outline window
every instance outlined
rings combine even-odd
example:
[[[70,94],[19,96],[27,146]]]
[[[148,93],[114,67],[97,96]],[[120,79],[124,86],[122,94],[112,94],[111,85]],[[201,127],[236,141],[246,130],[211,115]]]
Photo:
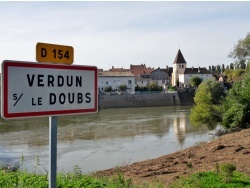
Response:
[[[128,80],[128,84],[131,84],[133,82],[130,80]]]
[[[108,82],[106,82],[106,85],[108,85]]]

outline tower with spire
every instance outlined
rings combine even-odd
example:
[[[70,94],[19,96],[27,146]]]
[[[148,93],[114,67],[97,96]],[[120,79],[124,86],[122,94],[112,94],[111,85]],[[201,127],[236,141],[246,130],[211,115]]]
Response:
[[[187,66],[187,64],[183,56],[181,50],[180,52],[180,48],[177,53],[176,57],[173,63],[173,67],[172,80],[172,86],[178,86],[179,78],[179,74],[185,73],[184,72]]]

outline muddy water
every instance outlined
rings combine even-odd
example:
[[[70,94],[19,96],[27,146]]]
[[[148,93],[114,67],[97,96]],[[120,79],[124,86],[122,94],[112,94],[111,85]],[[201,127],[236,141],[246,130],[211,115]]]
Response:
[[[208,141],[215,137],[205,128],[196,128],[192,126],[188,118],[190,111],[190,106],[167,106],[165,107],[131,108],[113,109],[103,109],[96,114],[67,116],[62,117],[58,117],[58,158],[58,172],[65,172],[72,171],[76,165],[85,173],[133,163],[133,162],[145,160],[162,156],[193,145],[199,142]],[[44,173],[48,168],[49,154],[49,118],[44,118],[38,118],[15,120],[0,120],[0,161],[11,163],[19,162],[23,169]]]

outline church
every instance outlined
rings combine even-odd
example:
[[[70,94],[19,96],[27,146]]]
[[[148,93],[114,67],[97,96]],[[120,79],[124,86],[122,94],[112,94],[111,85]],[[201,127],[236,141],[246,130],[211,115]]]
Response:
[[[202,67],[194,68],[195,67],[190,68],[187,68],[187,63],[184,58],[179,48],[176,57],[173,63],[172,83],[172,86],[187,88],[191,87],[190,86],[190,81],[191,77],[196,76],[200,77],[202,80],[203,81],[207,79],[212,78],[213,74],[204,67],[200,68]]]

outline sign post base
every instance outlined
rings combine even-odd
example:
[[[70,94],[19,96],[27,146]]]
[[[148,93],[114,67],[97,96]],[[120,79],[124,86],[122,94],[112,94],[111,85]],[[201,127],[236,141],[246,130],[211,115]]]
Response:
[[[57,116],[50,116],[49,119],[49,145],[50,149],[49,164],[49,188],[56,188],[56,184],[57,168]]]

